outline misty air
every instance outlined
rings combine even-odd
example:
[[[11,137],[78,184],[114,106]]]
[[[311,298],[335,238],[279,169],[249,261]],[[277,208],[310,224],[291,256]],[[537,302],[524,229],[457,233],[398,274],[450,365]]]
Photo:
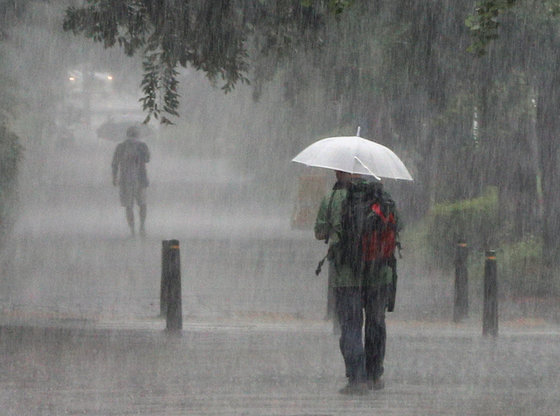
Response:
[[[560,199],[559,85],[560,7],[557,1],[283,0],[279,1],[207,0],[0,0],[0,415],[386,415],[557,415],[560,404]]]

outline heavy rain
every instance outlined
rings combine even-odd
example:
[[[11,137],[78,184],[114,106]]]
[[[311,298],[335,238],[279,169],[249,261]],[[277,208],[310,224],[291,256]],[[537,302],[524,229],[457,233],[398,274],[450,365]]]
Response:
[[[555,188],[560,172],[558,61],[560,4],[553,0],[314,1],[142,0],[0,0],[0,415],[488,415],[556,415],[560,406],[560,195]],[[334,255],[315,273],[329,246],[317,238],[318,214],[341,172],[380,181],[397,205],[401,249],[394,250],[398,280],[394,310],[386,312],[386,340],[382,376],[368,377],[366,391],[357,389],[345,351],[347,321],[338,323],[344,291],[332,280],[341,275]],[[381,172],[375,162],[351,154],[353,168],[291,161],[304,149],[323,138],[349,136],[370,139],[392,150],[410,176]],[[147,187],[134,190],[131,220],[116,148],[128,138],[145,143]],[[368,291],[359,286],[360,312],[366,315],[364,366],[368,368]]]

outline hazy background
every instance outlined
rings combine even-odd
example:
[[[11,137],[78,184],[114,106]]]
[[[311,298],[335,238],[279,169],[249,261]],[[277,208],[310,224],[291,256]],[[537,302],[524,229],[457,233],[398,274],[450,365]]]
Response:
[[[64,8],[79,1],[0,1],[0,115],[1,157],[0,225],[0,404],[6,415],[95,414],[370,414],[374,412],[399,414],[554,415],[558,408],[558,270],[549,259],[554,256],[558,206],[554,185],[558,152],[555,138],[557,34],[555,16],[528,1],[504,13],[499,40],[480,61],[465,51],[472,41],[465,20],[475,7],[471,1],[411,2],[405,0],[358,2],[342,15],[326,17],[317,49],[280,37],[251,62],[250,85],[239,85],[228,95],[191,68],[179,70],[180,117],[169,127],[150,122],[151,133],[143,138],[150,148],[147,238],[130,238],[117,188],[112,187],[110,165],[115,145],[125,137],[100,138],[95,131],[109,119],[143,120],[140,105],[141,60],[62,31]],[[343,364],[331,322],[326,321],[327,271],[315,277],[314,270],[326,251],[325,243],[314,240],[310,223],[295,228],[294,214],[301,211],[303,179],[313,174],[325,193],[335,180],[332,172],[298,166],[290,161],[302,148],[322,137],[355,134],[360,125],[362,136],[392,147],[411,171],[414,183],[384,182],[400,209],[405,226],[396,310],[387,317],[386,391],[350,400],[334,393],[345,383]],[[160,311],[161,241],[180,240],[184,330],[178,338],[166,333]],[[481,336],[484,250],[497,249],[500,335],[490,339]],[[469,241],[469,316],[461,323],[452,323],[454,294],[454,250],[461,235]],[[18,142],[22,146],[19,166],[14,161]],[[249,46],[251,54],[261,47],[255,39]]]

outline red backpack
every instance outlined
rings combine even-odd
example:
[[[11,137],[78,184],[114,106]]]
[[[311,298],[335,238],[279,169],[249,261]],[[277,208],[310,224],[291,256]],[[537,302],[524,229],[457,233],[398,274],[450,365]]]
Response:
[[[371,214],[376,218],[375,222],[376,226],[373,230],[367,232],[362,235],[362,253],[364,261],[372,261],[376,259],[389,259],[393,257],[396,246],[396,219],[393,212],[383,213],[381,203],[377,202],[371,206]]]

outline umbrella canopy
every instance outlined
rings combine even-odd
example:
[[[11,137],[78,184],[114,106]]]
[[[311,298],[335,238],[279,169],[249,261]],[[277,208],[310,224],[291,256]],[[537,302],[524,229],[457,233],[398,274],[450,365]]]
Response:
[[[297,155],[292,161],[315,167],[337,170],[355,174],[368,175],[380,178],[387,178],[413,181],[413,179],[404,164],[392,150],[378,143],[356,136],[342,136],[322,139],[310,145]]]

